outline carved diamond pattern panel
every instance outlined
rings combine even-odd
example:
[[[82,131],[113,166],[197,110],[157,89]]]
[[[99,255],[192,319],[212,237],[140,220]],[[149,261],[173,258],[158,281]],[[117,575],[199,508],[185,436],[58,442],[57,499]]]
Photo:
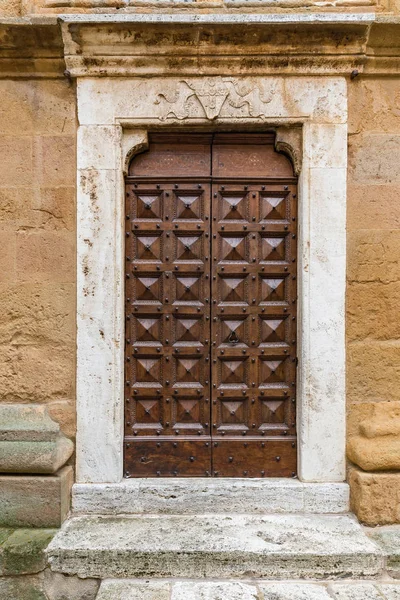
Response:
[[[141,399],[136,401],[136,419],[138,423],[159,424],[160,422],[160,399]]]
[[[246,359],[234,357],[233,360],[226,359],[220,361],[220,383],[224,386],[246,387],[248,378],[247,369]]]
[[[221,325],[221,343],[226,344],[243,344],[248,345],[248,341],[247,324],[246,319],[223,319],[220,321]]]
[[[142,383],[154,385],[161,385],[161,362],[160,358],[152,357],[143,357],[135,359],[135,384],[138,383],[138,384]]]
[[[199,399],[195,398],[180,398],[174,400],[173,413],[173,424],[174,428],[181,427],[182,429],[195,427],[197,429],[202,429],[201,421],[204,419],[202,412],[202,406]]]
[[[221,197],[220,208],[221,220],[248,221],[248,199],[246,194],[245,196],[241,195],[237,196],[232,195],[228,196],[222,195]]]
[[[146,220],[150,219],[154,219],[161,220],[162,216],[161,211],[162,204],[161,199],[159,194],[155,195],[151,194],[136,194],[136,218]]]
[[[153,261],[157,261],[161,260],[161,249],[160,236],[158,236],[147,234],[142,235],[136,235],[136,259],[139,260]]]
[[[192,318],[188,317],[182,318],[175,317],[175,325],[174,330],[176,335],[175,340],[176,342],[197,343],[201,343],[202,338],[203,320],[200,318]]]
[[[211,135],[197,134],[190,141],[180,132],[176,139],[172,134],[151,134],[147,163],[144,154],[130,173],[126,185],[126,301],[125,476],[237,476],[241,477],[290,476],[295,470],[295,454],[297,298],[297,215],[296,184],[286,160],[273,150],[274,136],[232,135],[216,133]]]
[[[202,207],[203,201],[202,203],[203,194],[196,195],[181,193],[176,193],[176,218],[186,220],[198,220],[202,219],[203,212]]]
[[[285,237],[262,237],[262,247],[261,256],[262,260],[267,262],[272,261],[284,261],[286,254],[286,248]]]
[[[219,291],[219,301],[226,303],[243,303],[247,301],[247,281],[245,276],[229,277],[225,277],[220,275],[219,282],[218,293]]]
[[[189,235],[185,236],[176,236],[176,257],[178,261],[194,261],[198,262],[202,260],[203,248],[202,241],[202,237],[198,235]]]
[[[270,398],[267,400],[262,400],[261,405],[261,422],[268,425],[273,424],[285,424],[285,400],[281,398]]]
[[[259,293],[260,303],[273,302],[283,302],[286,298],[286,279],[282,277],[283,278],[277,278],[261,277],[260,280],[260,291]]]
[[[220,409],[221,413],[220,417],[220,421],[222,425],[240,425],[242,429],[247,422],[246,407],[246,401],[234,399],[227,399],[220,402]]]
[[[201,363],[199,359],[191,358],[176,358],[176,382],[179,384],[191,384],[192,387],[201,385],[200,380],[202,379],[201,372]]]
[[[154,276],[143,274],[143,275],[135,277],[134,294],[134,300],[141,302],[151,303],[157,302],[161,302],[162,294],[162,289],[161,280],[160,276]]]
[[[260,386],[267,386],[271,385],[274,386],[278,384],[284,384],[286,377],[286,358],[280,359],[270,359],[260,360]]]
[[[263,196],[262,194],[261,198],[261,220],[263,221],[277,219],[282,220],[286,219],[287,215],[287,204],[285,196]]]
[[[161,320],[159,317],[147,316],[142,316],[141,318],[137,317],[135,320],[136,330],[136,342],[159,342],[161,335]]]
[[[222,261],[239,262],[245,262],[248,260],[248,256],[246,240],[246,236],[240,235],[235,236],[220,236],[221,243],[220,254]]]
[[[261,321],[261,343],[269,344],[272,343],[284,343],[286,339],[286,318],[274,319],[268,318],[270,319],[263,318]]]
[[[201,287],[201,278],[194,276],[189,276],[185,277],[176,277],[176,302],[196,302],[200,303],[202,298]]]

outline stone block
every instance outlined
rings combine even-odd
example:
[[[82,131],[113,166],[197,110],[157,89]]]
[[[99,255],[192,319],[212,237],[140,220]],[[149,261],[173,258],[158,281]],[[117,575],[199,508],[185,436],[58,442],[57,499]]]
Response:
[[[352,462],[366,471],[396,470],[400,469],[400,402],[391,402],[371,403],[369,416],[358,423],[358,432],[348,438],[347,453],[348,457]]]
[[[6,600],[49,600],[44,593],[42,583],[42,578],[39,574],[35,576],[7,577],[0,577],[0,598]]]
[[[400,212],[393,209],[394,198],[397,198],[400,194],[400,185],[390,184],[374,184],[366,185],[362,183],[354,183],[350,180],[347,187],[347,231],[362,230],[391,230],[400,229]]]
[[[36,227],[40,222],[37,213],[32,212],[30,201],[35,195],[37,191],[33,188],[11,187],[0,187],[0,222],[2,230],[6,229],[14,232],[22,227]]]
[[[331,600],[331,597],[323,586],[306,584],[288,583],[277,584],[261,583],[259,587],[263,595],[263,600]]]
[[[50,402],[48,408],[51,418],[59,424],[61,432],[66,436],[71,439],[75,438],[76,432],[76,407],[75,400],[62,400]]]
[[[1,231],[2,247],[2,251],[0,254],[0,283],[14,282],[16,278],[16,237],[13,232]]]
[[[0,175],[0,186],[28,186],[32,184],[33,172],[33,158],[32,141],[31,137],[5,136],[0,138],[0,162],[1,166]]]
[[[350,231],[347,237],[347,281],[352,282],[369,283],[374,282],[386,284],[400,280],[400,275],[397,258],[400,251],[400,230],[364,230]]]
[[[71,283],[75,283],[75,240],[72,233],[40,231],[41,232],[19,232],[17,236],[17,276],[19,281],[24,282],[41,283],[46,282]]]
[[[9,575],[20,575],[38,573],[46,568],[46,556],[44,551],[57,531],[53,529],[16,529],[0,546],[0,575],[4,576]]]
[[[350,485],[351,495],[351,507],[361,522],[371,526],[382,525],[394,523],[400,523],[400,473],[368,473],[354,467],[349,469],[348,480]]]
[[[359,402],[361,398],[365,402],[398,401],[398,389],[400,382],[400,342],[396,341],[368,341],[362,342],[350,342],[347,346],[347,377],[346,382],[348,402]]]
[[[389,183],[393,182],[395,184],[400,182],[400,172],[398,168],[400,161],[400,134],[388,133],[377,133],[373,132],[349,137],[349,175],[352,180],[356,182],[370,183]]]
[[[0,526],[7,527],[59,527],[68,514],[70,501],[70,494],[73,481],[73,474],[72,467],[64,467],[55,476],[5,475],[0,477]]]
[[[7,473],[54,473],[71,457],[74,447],[73,442],[61,434],[59,425],[49,417],[47,406],[43,405],[4,404],[0,406],[0,472]]]
[[[39,192],[32,198],[32,208],[35,213],[37,219],[40,219],[38,225],[41,229],[55,231],[60,231],[65,230],[73,232],[75,227],[75,201],[76,191],[74,186],[66,186],[64,187],[49,187],[41,188]]]
[[[13,403],[17,401],[24,402],[44,402],[61,398],[73,398],[75,393],[75,373],[76,367],[74,350],[68,346],[64,347],[61,343],[57,345],[44,344],[36,346],[32,345],[21,346],[15,345],[0,345],[0,397],[3,401]]]
[[[347,287],[346,302],[346,310],[347,340],[352,341],[362,341],[366,339],[377,340],[388,340],[400,338],[400,321],[398,317],[398,298],[400,294],[400,282],[396,281],[383,285],[379,282],[349,283]]]
[[[45,570],[43,586],[46,595],[47,600],[96,600],[98,589],[99,589],[100,581],[95,579],[81,579],[77,577],[66,577],[59,573],[54,573],[49,570]]]
[[[115,580],[106,580],[101,583],[99,593],[96,600],[130,600],[134,598],[137,600],[170,600],[171,596],[171,583],[167,581],[163,582],[147,581]],[[185,597],[189,600],[190,596]],[[196,600],[200,600],[199,596]]]
[[[47,284],[26,283],[17,285],[0,287],[0,303],[2,307],[2,318],[0,324],[0,344],[26,345],[61,344],[70,347],[73,353],[75,348],[75,284],[45,283]]]
[[[201,579],[246,577],[272,579],[287,579],[351,577],[375,577],[381,574],[384,564],[383,553],[365,534],[360,526],[352,517],[341,515],[209,515],[189,515],[89,516],[71,518],[52,541],[47,550],[50,568],[56,572],[94,578],[148,577],[163,578],[167,577]]]
[[[229,479],[191,478],[173,479],[149,478],[147,479],[127,479],[120,483],[110,484],[74,484],[73,489],[73,511],[82,514],[208,514],[233,514],[298,513],[334,513],[347,512],[349,503],[349,489],[347,483],[307,484],[289,479]]]
[[[69,186],[74,183],[76,174],[75,151],[75,136],[69,135],[59,135],[57,136],[48,136],[36,137],[35,142],[33,155],[34,159],[33,162],[39,185],[41,187]]]
[[[350,133],[357,134],[364,132],[377,132],[400,133],[400,98],[397,78],[359,78],[353,81],[351,86],[348,86],[349,130]]]
[[[186,582],[178,582],[173,585],[172,589],[171,600],[218,600],[221,598],[232,600],[256,600],[260,597],[256,586],[238,582],[206,582],[202,583]],[[144,599],[148,597],[143,596]]]
[[[372,583],[350,584],[331,584],[328,589],[329,589],[330,593],[329,597],[338,600],[383,600],[383,596],[378,590],[377,586]]]
[[[53,135],[70,135],[75,136],[77,126],[76,119],[76,106],[75,91],[65,79],[51,80],[42,80],[30,81],[29,84],[33,87],[34,95],[33,128],[36,134]]]

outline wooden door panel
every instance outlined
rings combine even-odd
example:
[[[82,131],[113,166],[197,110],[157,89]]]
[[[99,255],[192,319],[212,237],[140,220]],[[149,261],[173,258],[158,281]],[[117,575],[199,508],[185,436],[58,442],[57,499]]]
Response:
[[[150,150],[133,161],[126,187],[126,374],[125,417],[125,476],[178,476],[288,477],[296,474],[296,415],[297,219],[296,181],[289,161],[274,151],[272,134],[254,135],[177,136],[158,134],[151,137]]]
[[[126,476],[203,476],[211,471],[210,446],[210,370],[209,355],[210,333],[210,264],[209,255],[210,233],[210,184],[177,180],[173,182],[156,178],[151,182],[137,179],[127,184],[126,255],[127,266],[126,293],[126,367],[125,454]]]
[[[235,182],[228,178],[213,184],[212,197],[218,208],[213,212],[212,233],[213,276],[212,281],[213,312],[212,345],[212,406],[213,474],[220,476],[293,476],[296,472],[295,406],[296,360],[296,308],[297,304],[296,275],[297,218],[296,207],[296,188],[290,179],[285,183],[266,184],[249,179]]]

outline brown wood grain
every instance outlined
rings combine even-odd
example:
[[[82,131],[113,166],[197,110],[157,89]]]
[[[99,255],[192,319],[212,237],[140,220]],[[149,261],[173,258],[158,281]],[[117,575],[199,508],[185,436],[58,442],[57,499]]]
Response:
[[[296,414],[297,246],[297,188],[291,165],[287,158],[275,152],[273,134],[157,135],[151,136],[149,150],[133,159],[126,182],[126,335],[125,466],[126,476],[244,476],[293,476],[296,472]]]

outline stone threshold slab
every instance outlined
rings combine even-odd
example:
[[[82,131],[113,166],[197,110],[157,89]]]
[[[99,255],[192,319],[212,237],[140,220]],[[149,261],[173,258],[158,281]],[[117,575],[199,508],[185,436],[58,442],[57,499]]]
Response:
[[[305,582],[300,583],[291,581],[283,582],[270,582],[251,580],[237,582],[229,581],[207,581],[209,582],[154,580],[105,580],[101,584],[96,600],[162,600],[336,600],[398,600],[400,596],[400,584],[389,580],[381,582],[359,582],[333,583],[325,582],[321,583]]]
[[[233,578],[254,577],[270,579],[305,578],[319,579],[376,577],[382,573],[384,566],[384,554],[367,536],[353,516],[301,515],[270,515],[266,516],[240,515],[231,516],[225,515],[144,515],[140,516],[87,516],[70,518],[47,548],[49,563],[54,571],[86,577],[100,578],[143,577]]]
[[[170,479],[148,478],[150,479],[128,479],[116,484],[74,484],[73,489],[73,513],[80,514],[175,514],[239,513],[252,514],[275,513],[281,514],[300,513],[315,513],[319,514],[344,513],[349,511],[349,487],[347,483],[303,483],[296,480],[268,479],[235,479],[231,478],[217,479],[204,478]]]

